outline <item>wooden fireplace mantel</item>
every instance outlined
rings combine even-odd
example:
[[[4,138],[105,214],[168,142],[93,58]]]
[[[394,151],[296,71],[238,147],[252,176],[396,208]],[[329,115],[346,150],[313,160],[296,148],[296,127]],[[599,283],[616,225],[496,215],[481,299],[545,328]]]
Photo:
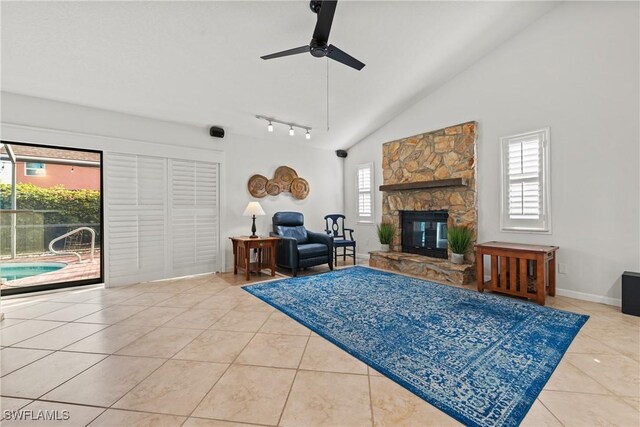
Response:
[[[387,192],[413,190],[436,188],[462,186],[467,186],[467,180],[463,178],[453,178],[451,179],[435,180],[414,182],[397,184],[380,185],[378,190]]]

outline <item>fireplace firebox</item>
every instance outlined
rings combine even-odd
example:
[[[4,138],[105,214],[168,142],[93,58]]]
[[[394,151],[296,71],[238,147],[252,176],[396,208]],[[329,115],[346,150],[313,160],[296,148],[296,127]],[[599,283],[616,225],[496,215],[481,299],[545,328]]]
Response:
[[[401,238],[402,252],[412,253],[439,258],[447,259],[448,255],[448,246],[447,229],[448,211],[444,210],[438,210],[434,211],[400,211],[401,229]]]

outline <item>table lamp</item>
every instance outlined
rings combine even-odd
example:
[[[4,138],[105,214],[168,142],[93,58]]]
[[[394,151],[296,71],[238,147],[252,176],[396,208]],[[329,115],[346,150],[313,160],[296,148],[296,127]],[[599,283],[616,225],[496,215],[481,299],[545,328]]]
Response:
[[[256,221],[256,215],[261,216],[265,215],[265,213],[261,206],[258,202],[250,202],[245,209],[243,216],[252,216],[252,225],[251,229],[252,233],[250,238],[257,238],[259,237],[255,234],[256,230],[255,219]]]

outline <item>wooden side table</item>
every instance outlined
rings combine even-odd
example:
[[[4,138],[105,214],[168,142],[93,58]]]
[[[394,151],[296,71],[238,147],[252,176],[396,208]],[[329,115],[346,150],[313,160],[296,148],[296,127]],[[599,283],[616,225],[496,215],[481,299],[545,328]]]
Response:
[[[258,273],[263,269],[271,269],[271,276],[275,276],[276,243],[280,239],[276,237],[265,237],[251,238],[248,236],[239,236],[237,237],[230,237],[233,245],[234,263],[234,274],[238,274],[238,268],[243,269],[246,276],[246,280],[249,280],[251,271]],[[257,261],[252,264],[250,260],[251,249],[257,249]]]
[[[558,246],[551,246],[520,244],[500,242],[494,241],[475,245],[477,270],[477,283],[478,291],[482,292],[486,289],[497,292],[528,298],[535,299],[539,305],[545,305],[545,292],[548,288],[549,296],[555,296],[555,254],[558,249]],[[491,280],[485,283],[484,274],[483,255],[491,255]],[[532,274],[528,274],[529,261],[534,261],[535,266],[532,270]]]

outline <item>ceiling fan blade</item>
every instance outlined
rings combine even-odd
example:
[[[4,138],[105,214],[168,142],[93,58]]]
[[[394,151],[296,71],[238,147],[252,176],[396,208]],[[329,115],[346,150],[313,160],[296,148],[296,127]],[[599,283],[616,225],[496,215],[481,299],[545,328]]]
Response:
[[[333,45],[329,45],[328,50],[326,56],[332,59],[357,70],[360,70],[366,65],[340,49]]]
[[[327,43],[329,36],[335,11],[337,4],[337,0],[323,0],[321,4],[320,11],[318,14],[317,21],[314,31],[313,35],[313,39]]]
[[[310,49],[308,45],[304,45],[306,46],[302,46],[295,48],[279,52],[267,55],[260,57],[264,60],[272,59],[282,57],[294,55],[304,53],[308,53]]]

